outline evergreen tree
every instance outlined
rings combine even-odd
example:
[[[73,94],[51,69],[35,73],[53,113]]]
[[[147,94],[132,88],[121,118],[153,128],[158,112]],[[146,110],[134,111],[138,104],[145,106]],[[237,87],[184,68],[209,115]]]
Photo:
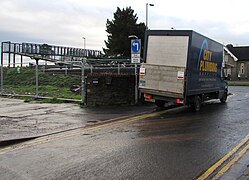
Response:
[[[104,47],[103,50],[106,56],[117,57],[119,56],[125,58],[130,58],[130,45],[131,39],[128,38],[129,35],[135,35],[140,39],[142,39],[142,48],[143,50],[144,35],[146,27],[144,23],[141,23],[137,24],[137,18],[138,20],[137,14],[134,14],[134,10],[129,7],[128,6],[125,10],[123,7],[122,11],[119,6],[114,14],[114,19],[112,20],[107,19],[106,27],[106,31],[108,34],[107,38],[108,37],[107,41],[105,41],[106,49]]]

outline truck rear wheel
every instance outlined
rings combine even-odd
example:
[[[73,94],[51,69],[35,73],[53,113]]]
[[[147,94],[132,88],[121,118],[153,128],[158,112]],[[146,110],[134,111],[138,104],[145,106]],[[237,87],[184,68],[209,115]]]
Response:
[[[165,105],[165,101],[161,100],[155,100],[155,104],[159,107],[164,107]]]
[[[223,98],[220,98],[221,103],[225,103],[227,99],[227,91],[225,91],[222,97]]]
[[[199,96],[195,96],[193,99],[193,104],[191,105],[193,110],[196,112],[199,112],[201,108],[201,102],[202,104],[201,99]]]

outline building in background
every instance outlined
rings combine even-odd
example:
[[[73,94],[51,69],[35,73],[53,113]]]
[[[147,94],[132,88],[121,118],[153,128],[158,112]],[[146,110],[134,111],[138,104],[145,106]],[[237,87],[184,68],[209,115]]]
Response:
[[[237,62],[234,58],[235,63],[233,68],[231,68],[231,72],[232,80],[249,80],[249,46],[238,46],[234,47],[234,46],[230,44],[228,45],[227,45],[225,49],[229,50],[232,56],[233,55],[237,58]],[[229,63],[229,56],[227,60]],[[226,60],[226,55],[225,57],[225,62]]]
[[[224,47],[224,53],[225,69],[224,67],[225,78],[226,76],[228,80],[237,80],[237,64],[238,58],[233,54],[229,51],[227,47]]]

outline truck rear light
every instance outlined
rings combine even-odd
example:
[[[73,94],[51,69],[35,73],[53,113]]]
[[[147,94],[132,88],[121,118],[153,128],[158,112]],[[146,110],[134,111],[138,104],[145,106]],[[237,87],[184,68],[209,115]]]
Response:
[[[182,104],[183,102],[184,101],[180,99],[176,99],[176,103],[178,104]]]
[[[149,100],[153,99],[153,96],[149,94],[144,94],[144,97]]]

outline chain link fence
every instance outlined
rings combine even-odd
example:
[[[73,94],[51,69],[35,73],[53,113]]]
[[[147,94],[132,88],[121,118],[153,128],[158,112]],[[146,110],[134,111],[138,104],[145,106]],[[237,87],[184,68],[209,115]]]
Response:
[[[61,63],[57,64],[52,63],[48,64],[44,61],[40,60],[35,62],[30,63],[23,63],[21,68],[16,62],[15,67],[4,64],[1,67],[1,95],[12,96],[20,96],[36,98],[55,99],[71,101],[76,101],[86,103],[85,98],[87,95],[87,88],[86,79],[88,75],[97,74],[102,74],[111,75],[115,74],[119,75],[122,74],[133,75],[136,73],[134,67],[136,66],[132,64],[114,62],[115,60],[104,63],[106,61],[101,60],[101,62],[97,60],[84,60],[80,62]]]
[[[56,99],[70,100],[82,102],[84,104],[86,103],[87,87],[86,79],[89,74],[91,75],[96,74],[111,76],[116,75],[128,75],[135,76],[136,81],[135,92],[137,95],[137,74],[139,66],[135,64],[131,64],[130,59],[101,59],[102,55],[100,51],[94,50],[56,46],[44,44],[20,43],[2,42],[1,47],[0,90],[0,95],[17,96],[23,96],[35,98]]]
[[[66,74],[56,70],[56,67],[53,67],[54,70],[49,70],[50,68],[43,65],[31,66],[29,65],[21,67],[20,66],[14,67],[9,67],[5,66],[1,69],[2,71],[1,93],[2,95],[13,96],[23,96],[39,98],[46,97],[51,99],[55,98],[70,99],[78,101],[82,101],[82,96],[81,92],[76,89],[81,87],[82,78],[81,73],[68,73]]]

